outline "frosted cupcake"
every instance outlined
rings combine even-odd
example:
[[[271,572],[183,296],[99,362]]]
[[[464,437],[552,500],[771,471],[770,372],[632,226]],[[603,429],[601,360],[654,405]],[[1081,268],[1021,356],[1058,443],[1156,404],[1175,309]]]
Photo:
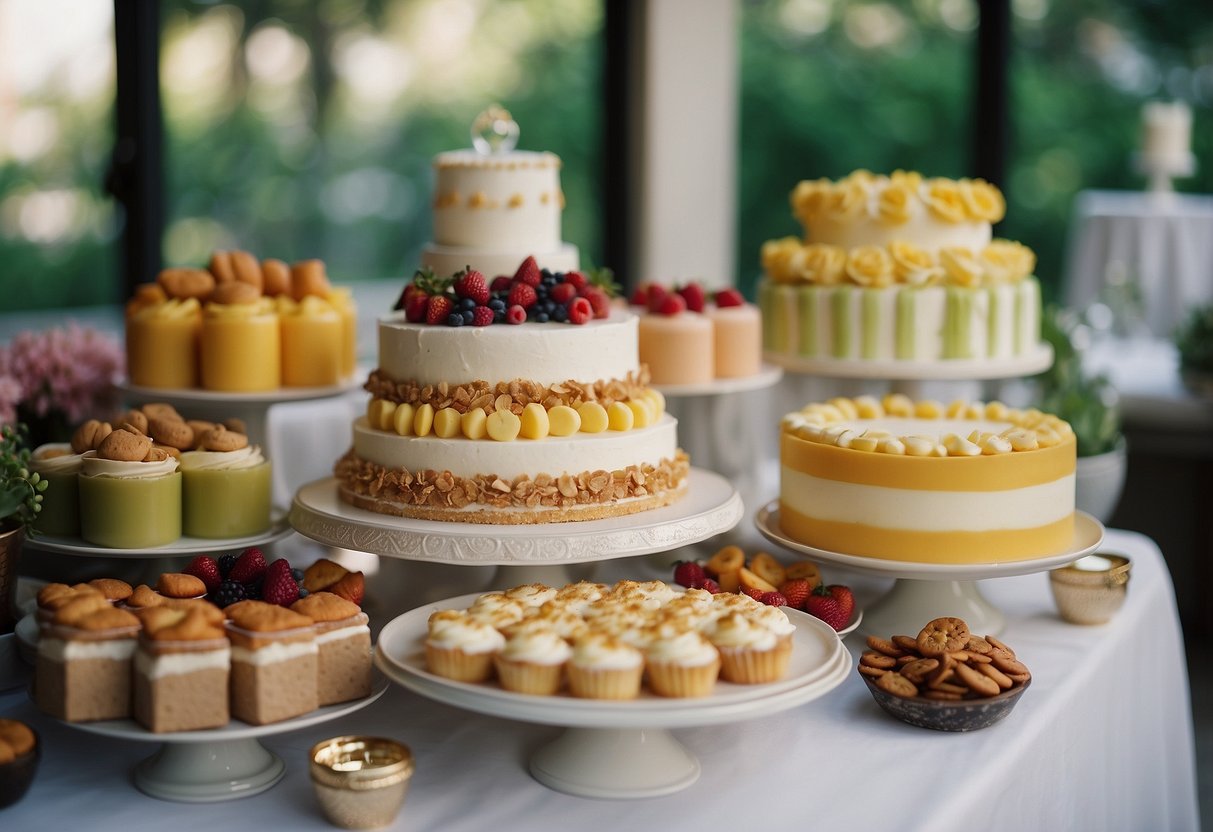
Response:
[[[80,507],[80,532],[83,539],[97,546],[121,549],[156,547],[175,541],[181,536],[182,524],[181,497],[181,479],[177,461],[160,449],[152,447],[152,439],[132,429],[119,428],[108,434],[94,451],[84,453],[78,480]]]
[[[182,452],[180,463],[183,482],[183,521],[185,534],[201,538],[234,538],[255,535],[269,528],[271,517],[271,466],[257,446],[250,446],[246,435],[216,425],[198,438],[198,450]]]
[[[730,612],[712,622],[705,635],[721,654],[721,676],[727,681],[743,684],[756,684],[776,681],[786,674],[792,650],[791,639],[776,632],[744,613]]]
[[[513,692],[538,695],[553,695],[560,689],[563,679],[565,664],[573,653],[568,643],[551,629],[534,629],[516,633],[507,639],[501,652],[494,657],[495,668],[502,687]]]
[[[465,613],[456,611],[445,611],[431,616],[425,647],[427,669],[434,674],[458,681],[478,683],[485,681],[492,675],[494,655],[501,651],[505,643],[504,637],[491,625],[475,620]]]
[[[608,590],[607,585],[588,581],[580,581],[575,583],[569,584],[558,590],[554,600],[564,604],[567,608],[578,615],[582,615],[587,607],[604,596]]]
[[[700,633],[692,630],[659,635],[652,640],[646,649],[645,654],[649,685],[656,694],[669,697],[704,697],[712,692],[721,667],[720,652]]]
[[[569,683],[573,695],[582,698],[614,700],[630,700],[638,696],[644,669],[644,657],[641,651],[604,633],[592,632],[576,640],[567,668]]]
[[[523,605],[524,610],[529,607],[538,608],[555,597],[557,593],[556,589],[540,583],[533,583],[510,588],[504,593],[507,597],[518,602]]]
[[[524,613],[523,605],[519,602],[509,598],[504,593],[497,592],[481,595],[467,611],[468,615],[478,621],[489,624],[498,630],[502,630],[522,620]]]
[[[39,533],[60,536],[74,536],[79,534],[79,507],[77,477],[81,469],[82,453],[76,452],[69,443],[52,443],[40,446],[33,451],[29,464],[30,470],[37,473],[48,482],[47,490],[43,494],[42,508],[34,520],[33,529]]]

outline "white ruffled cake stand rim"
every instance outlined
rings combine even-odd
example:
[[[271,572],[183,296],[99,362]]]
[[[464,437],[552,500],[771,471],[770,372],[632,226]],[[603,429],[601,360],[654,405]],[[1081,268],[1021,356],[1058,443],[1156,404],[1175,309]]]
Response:
[[[763,361],[783,368],[787,372],[833,378],[903,381],[945,381],[990,380],[1028,376],[1047,370],[1053,364],[1053,348],[1048,342],[1041,342],[1032,350],[1022,355],[1004,359],[945,359],[930,361],[887,359],[846,359],[827,357],[813,358],[786,355],[768,351],[763,354]]]

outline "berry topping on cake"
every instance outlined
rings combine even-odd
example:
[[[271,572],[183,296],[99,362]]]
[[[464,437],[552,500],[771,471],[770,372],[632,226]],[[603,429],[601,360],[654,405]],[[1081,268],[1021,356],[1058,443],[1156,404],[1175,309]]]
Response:
[[[533,287],[540,284],[542,277],[538,264],[533,256],[528,256],[520,265],[513,278],[515,282],[524,283]]]
[[[715,296],[715,301],[717,306],[722,308],[740,306],[745,304],[744,296],[736,289],[731,288],[718,291]]]
[[[717,581],[711,578],[706,578],[700,588],[713,594],[717,594],[723,591],[721,587]]]
[[[227,580],[234,581],[244,584],[250,584],[261,578],[265,573],[267,567],[262,551],[254,546],[244,550],[234,564],[227,576]]]
[[[267,568],[262,590],[262,599],[267,602],[281,606],[288,606],[299,599],[299,585],[292,573],[291,567],[286,559],[279,559],[272,562]]]
[[[435,295],[428,298],[425,322],[430,325],[436,325],[441,323],[445,323],[455,307],[452,300],[444,295]]]
[[[575,297],[577,296],[577,287],[567,281],[563,283],[559,283],[552,287],[548,293],[549,298],[560,304],[566,304]]]
[[[567,305],[567,318],[569,323],[580,325],[586,323],[594,317],[594,310],[589,300],[582,297],[576,297]]]
[[[221,556],[218,560],[218,566],[220,573],[222,579],[226,581],[233,567],[239,556],[231,552]]]
[[[650,284],[648,288],[647,297],[647,307],[650,312],[657,313],[661,305],[670,293],[663,287],[657,284]]]
[[[573,285],[575,289],[579,291],[588,284],[588,280],[585,275],[578,271],[565,272],[565,283]]]
[[[406,320],[413,323],[419,323],[426,320],[429,298],[424,292],[416,292],[406,300],[404,308]]]
[[[495,295],[499,294],[503,294],[508,292],[513,282],[511,277],[502,275],[494,278],[490,285],[490,292]]]
[[[521,306],[524,310],[528,309],[536,303],[538,299],[537,294],[533,286],[524,282],[516,282],[511,288],[506,301],[508,306]]]
[[[593,315],[595,319],[604,319],[610,316],[610,298],[607,292],[595,286],[588,286],[580,290],[580,296],[586,299],[590,304],[593,311]]]
[[[456,276],[453,285],[456,296],[462,299],[471,299],[478,305],[486,305],[489,300],[489,290],[483,274],[475,270],[468,270]]]
[[[521,324],[526,321],[527,315],[525,308],[517,304],[513,304],[507,309],[505,315],[505,322],[509,324]]]
[[[686,301],[679,295],[675,293],[668,293],[663,296],[660,301],[655,307],[651,301],[650,306],[650,311],[665,316],[672,316],[680,314],[687,309]]]
[[[212,602],[218,607],[223,608],[243,600],[246,600],[247,596],[244,585],[237,581],[228,580],[221,583],[211,597]]]
[[[184,569],[183,573],[199,578],[205,584],[207,593],[214,592],[222,582],[219,564],[213,557],[202,555],[193,559]]]
[[[677,293],[682,297],[686,304],[686,308],[692,312],[702,312],[706,302],[704,290],[697,282],[692,282],[678,289]]]
[[[629,304],[636,306],[647,306],[648,296],[647,286],[643,285],[634,290],[629,299]]]
[[[478,306],[473,310],[473,318],[471,322],[471,326],[487,326],[494,323],[495,315],[494,310],[487,306]]]

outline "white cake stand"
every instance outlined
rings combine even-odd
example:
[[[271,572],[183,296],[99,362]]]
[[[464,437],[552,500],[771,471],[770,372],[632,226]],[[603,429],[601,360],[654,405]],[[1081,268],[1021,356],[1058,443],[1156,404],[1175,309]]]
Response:
[[[762,535],[772,542],[818,561],[828,562],[863,573],[896,578],[893,588],[877,602],[866,609],[861,629],[864,634],[886,637],[897,633],[914,634],[928,621],[941,616],[952,615],[964,619],[974,632],[999,634],[1006,622],[1002,612],[982,595],[975,581],[1035,573],[1068,564],[1098,549],[1104,537],[1104,527],[1098,520],[1083,512],[1076,512],[1074,536],[1071,545],[1061,552],[1045,553],[1034,559],[1000,563],[939,564],[886,560],[829,551],[802,544],[786,536],[779,524],[779,501],[775,500],[761,509],[756,516],[756,524]]]
[[[331,721],[361,709],[378,699],[388,689],[387,681],[380,679],[370,695],[360,700],[328,706],[295,718],[267,725],[249,725],[235,719],[224,728],[172,733],[152,733],[130,719],[64,724],[76,729],[118,739],[161,743],[158,751],[135,766],[132,779],[139,790],[155,798],[179,802],[210,803],[231,800],[261,793],[276,784],[285,774],[285,763],[258,742],[256,738],[289,732]]]
[[[730,378],[719,378],[706,382],[686,384],[653,384],[652,387],[660,392],[668,399],[701,396],[716,396],[764,389],[774,385],[782,378],[783,372],[781,367],[765,363],[757,374],[749,376]]]
[[[439,609],[468,607],[478,596],[470,595],[418,608],[394,619],[380,632],[375,664],[393,681],[424,696],[460,708],[494,716],[569,728],[558,739],[532,754],[529,767],[533,777],[551,788],[577,796],[624,799],[652,797],[676,792],[694,783],[701,770],[697,759],[668,732],[672,728],[709,725],[771,715],[825,695],[849,675],[851,656],[829,626],[807,614],[788,609],[788,616],[796,625],[791,665],[785,679],[766,685],[737,685],[719,681],[712,695],[701,699],[666,699],[644,691],[636,700],[616,702],[575,698],[569,695],[540,696],[511,693],[492,683],[480,685],[457,682],[427,672],[423,647],[429,614]]]
[[[888,359],[843,359],[827,357],[808,358],[769,352],[764,353],[764,360],[794,373],[834,378],[906,381],[933,380],[956,381],[1015,378],[1036,374],[1049,368],[1053,361],[1053,349],[1047,342],[1040,342],[1036,347],[1022,355],[1003,359],[945,359],[929,361]]]
[[[259,534],[235,538],[200,538],[183,536],[172,542],[161,546],[126,549],[114,549],[94,545],[77,536],[65,537],[36,534],[27,536],[23,545],[33,549],[63,554],[112,559],[176,558],[265,545],[276,542],[292,534],[293,530],[284,512],[276,511],[269,529]]]

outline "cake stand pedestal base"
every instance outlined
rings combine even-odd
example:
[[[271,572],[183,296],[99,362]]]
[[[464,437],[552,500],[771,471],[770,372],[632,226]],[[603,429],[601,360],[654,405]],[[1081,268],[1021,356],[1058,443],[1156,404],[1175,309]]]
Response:
[[[1005,624],[1005,616],[981,594],[977,582],[969,580],[930,580],[898,579],[888,593],[865,610],[860,630],[861,634],[887,638],[889,634],[902,633],[914,637],[925,622],[941,616],[951,616],[963,619],[975,634],[1000,634]]]
[[[582,728],[568,728],[559,738],[535,752],[531,758],[529,768],[535,779],[552,789],[577,796],[612,799],[632,799],[662,796],[679,791],[693,784],[700,775],[700,764],[693,754],[664,729]]]
[[[135,786],[149,796],[164,800],[197,803],[220,802],[259,794],[275,785],[285,774],[285,766],[282,760],[254,739],[200,743],[165,743],[156,753],[136,765],[133,776]]]

